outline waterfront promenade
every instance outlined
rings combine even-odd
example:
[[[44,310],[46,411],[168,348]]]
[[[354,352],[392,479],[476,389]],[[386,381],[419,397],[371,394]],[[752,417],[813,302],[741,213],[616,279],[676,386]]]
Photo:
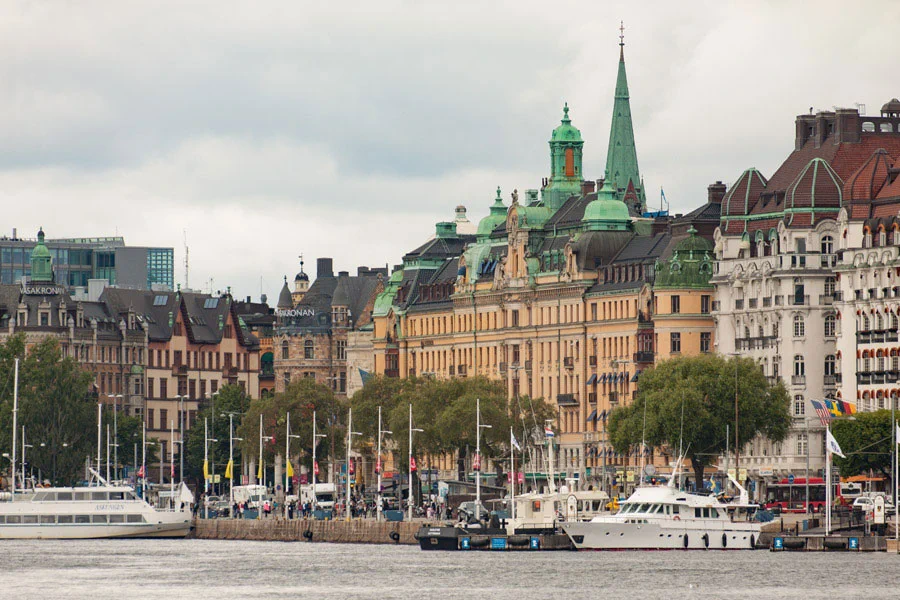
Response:
[[[196,519],[192,536],[198,539],[268,541],[302,541],[363,544],[401,544],[412,545],[418,543],[414,536],[419,527],[433,523],[426,520],[407,522],[380,522],[373,519],[333,520],[291,519],[272,517],[258,520],[250,519]]]

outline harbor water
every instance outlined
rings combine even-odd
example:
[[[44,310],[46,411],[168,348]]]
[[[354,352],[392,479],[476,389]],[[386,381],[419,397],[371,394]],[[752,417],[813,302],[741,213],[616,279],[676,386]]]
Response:
[[[406,599],[433,599],[482,598],[494,600],[530,598],[611,598],[636,599],[706,598],[799,599],[830,596],[845,598],[897,598],[900,581],[900,556],[890,554],[733,552],[424,552],[413,546],[190,540],[104,540],[100,541],[3,541],[0,574],[0,598],[90,600],[133,598],[171,599],[225,598]]]

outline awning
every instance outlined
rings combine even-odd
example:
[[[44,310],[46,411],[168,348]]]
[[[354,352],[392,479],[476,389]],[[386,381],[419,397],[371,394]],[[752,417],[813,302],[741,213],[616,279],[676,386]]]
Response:
[[[586,383],[586,385],[592,385],[596,383],[597,381],[597,375],[593,373]]]
[[[625,380],[625,374],[623,373],[619,373],[617,378],[617,382],[621,383],[622,382]]]
[[[637,370],[631,379],[631,382],[635,382],[639,379],[638,378],[642,371],[641,370]]]
[[[604,408],[597,417],[597,420],[605,422],[608,415],[608,413]]]
[[[589,415],[587,418],[587,422],[591,422],[596,419],[597,412],[595,408]]]
[[[599,383],[606,383],[608,378],[608,376],[605,372],[599,379]]]

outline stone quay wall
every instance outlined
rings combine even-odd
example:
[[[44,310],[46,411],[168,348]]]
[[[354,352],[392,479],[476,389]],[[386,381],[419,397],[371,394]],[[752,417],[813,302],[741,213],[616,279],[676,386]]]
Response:
[[[368,544],[397,544],[418,545],[414,535],[422,525],[430,525],[425,522],[380,522],[373,520],[332,520],[286,519],[274,517],[260,520],[224,519],[195,519],[192,537],[198,539],[271,541],[297,541]]]

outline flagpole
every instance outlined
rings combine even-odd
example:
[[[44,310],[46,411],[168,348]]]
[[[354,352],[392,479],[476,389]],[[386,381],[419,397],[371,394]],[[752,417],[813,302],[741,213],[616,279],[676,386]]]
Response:
[[[287,410],[286,417],[286,446],[285,459],[286,463],[285,468],[285,484],[284,488],[285,502],[284,506],[287,507],[287,499],[289,484],[289,470],[287,466],[290,462],[289,446],[290,442],[290,412]],[[285,507],[285,515],[287,515],[287,511]]]
[[[827,537],[830,533],[832,503],[831,499],[832,495],[831,472],[832,451],[830,441],[830,426],[826,424],[826,499],[826,513],[825,534]]]
[[[515,510],[515,480],[516,476],[514,455],[515,451],[514,436],[512,427],[510,427],[510,440],[511,476],[510,480],[511,506],[511,516],[514,521],[516,517]]]

